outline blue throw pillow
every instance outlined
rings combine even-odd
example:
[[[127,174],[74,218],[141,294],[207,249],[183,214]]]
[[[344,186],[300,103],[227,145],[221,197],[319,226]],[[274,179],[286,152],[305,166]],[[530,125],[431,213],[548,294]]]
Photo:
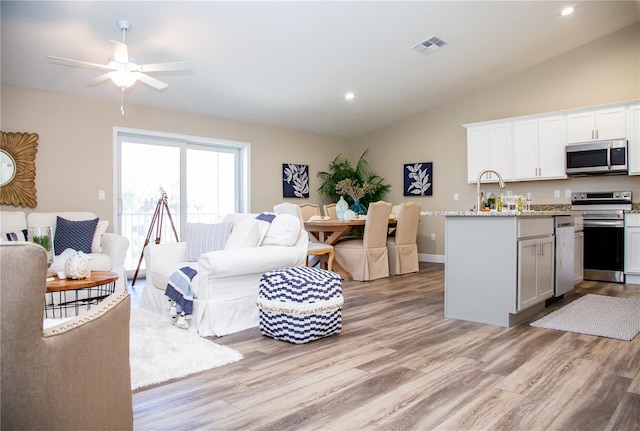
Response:
[[[257,220],[265,221],[269,223],[270,223],[275,219],[276,215],[275,213],[271,213],[263,212],[259,214],[256,217]]]
[[[68,248],[86,253],[91,253],[91,249],[93,238],[99,218],[91,220],[75,221],[68,220],[58,216],[57,219],[54,241],[54,245],[55,255],[58,255]]]

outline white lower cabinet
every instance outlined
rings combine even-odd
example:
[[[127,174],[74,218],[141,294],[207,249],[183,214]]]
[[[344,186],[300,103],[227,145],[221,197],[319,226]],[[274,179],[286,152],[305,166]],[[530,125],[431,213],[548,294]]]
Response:
[[[554,236],[546,236],[548,237],[527,239],[518,241],[518,281],[517,310],[521,311],[529,307],[549,298],[553,295],[554,251]]]
[[[628,281],[637,279],[633,276],[640,276],[640,214],[636,213],[631,214],[627,214],[625,222],[625,272]]]

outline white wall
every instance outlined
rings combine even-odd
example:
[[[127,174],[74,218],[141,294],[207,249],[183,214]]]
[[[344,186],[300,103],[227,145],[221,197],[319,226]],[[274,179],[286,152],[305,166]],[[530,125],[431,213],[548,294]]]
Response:
[[[310,199],[297,199],[296,202],[318,202],[316,172],[327,169],[328,164],[337,154],[350,152],[350,142],[335,138],[304,132],[178,112],[131,105],[127,106],[126,120],[121,117],[118,103],[91,98],[2,85],[2,131],[38,133],[39,137],[36,164],[37,209],[19,208],[28,212],[36,211],[84,210],[96,213],[101,219],[114,220],[113,187],[113,126],[247,142],[251,143],[251,209],[256,212],[272,210],[274,204],[282,201],[282,163],[308,164],[310,172]],[[107,200],[98,200],[98,190],[105,190]],[[16,207],[3,205],[0,210],[16,210]]]
[[[636,99],[640,99],[640,25],[636,24],[522,72],[371,134],[359,140],[354,146],[354,153],[366,148],[370,149],[370,164],[394,185],[388,200],[395,203],[410,200],[420,202],[425,210],[466,210],[473,207],[476,197],[476,185],[467,184],[466,131],[462,124]],[[640,177],[617,176],[580,178],[562,180],[509,183],[508,189],[519,195],[529,191],[534,194],[534,203],[569,204],[571,200],[564,197],[567,189],[578,191],[629,189],[633,191],[635,203],[640,201]],[[403,164],[414,162],[433,162],[433,197],[404,197],[402,192]],[[423,217],[420,224],[418,244],[420,254],[444,255],[444,217]],[[555,200],[553,191],[560,189],[562,198]],[[431,232],[436,234],[436,241],[429,240]],[[459,194],[459,201],[453,201],[454,192]],[[490,186],[483,186],[483,190],[492,190]]]

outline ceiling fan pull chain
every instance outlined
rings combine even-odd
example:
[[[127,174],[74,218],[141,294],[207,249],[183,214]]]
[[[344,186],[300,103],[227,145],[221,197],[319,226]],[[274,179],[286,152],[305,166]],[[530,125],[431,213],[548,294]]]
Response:
[[[124,119],[125,116],[124,102],[125,98],[125,87],[121,87],[121,114]]]

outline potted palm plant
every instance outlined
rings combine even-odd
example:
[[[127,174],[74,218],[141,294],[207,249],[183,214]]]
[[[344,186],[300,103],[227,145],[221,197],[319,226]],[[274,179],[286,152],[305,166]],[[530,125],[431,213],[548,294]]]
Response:
[[[360,157],[354,168],[348,158],[341,154],[329,163],[329,171],[321,171],[317,173],[317,177],[322,181],[317,191],[321,195],[331,200],[331,202],[337,202],[342,195],[349,204],[352,208],[356,201],[365,209],[365,214],[369,203],[377,201],[382,199],[390,189],[391,185],[384,182],[385,179],[374,172],[370,169],[366,157],[368,150],[365,150]],[[359,212],[354,209],[354,212]]]

